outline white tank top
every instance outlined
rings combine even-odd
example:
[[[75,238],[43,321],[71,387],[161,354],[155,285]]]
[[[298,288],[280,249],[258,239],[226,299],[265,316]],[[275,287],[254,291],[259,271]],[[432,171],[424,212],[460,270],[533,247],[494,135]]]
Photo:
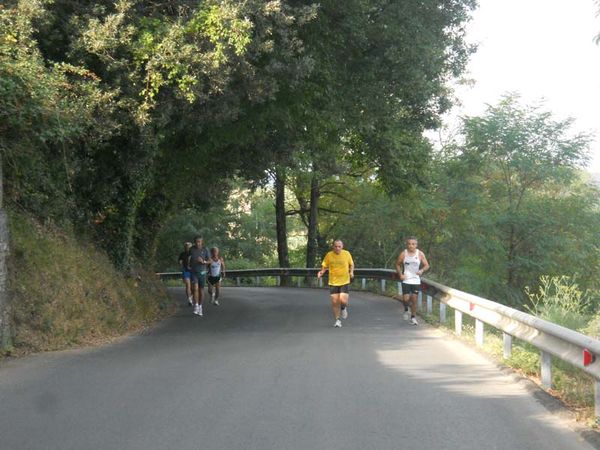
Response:
[[[417,248],[415,255],[409,255],[408,251],[404,249],[404,274],[406,277],[402,282],[406,284],[418,285],[421,284],[420,276],[416,274],[419,270],[421,262],[420,259],[420,252]]]
[[[221,273],[221,263],[220,259],[216,261],[211,258],[210,260],[209,275],[209,276],[214,277],[219,277]]]

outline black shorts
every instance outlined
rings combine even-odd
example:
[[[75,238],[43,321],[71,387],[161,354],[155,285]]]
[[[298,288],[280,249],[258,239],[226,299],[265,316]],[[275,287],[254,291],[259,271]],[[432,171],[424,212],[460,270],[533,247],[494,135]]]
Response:
[[[417,294],[421,289],[421,288],[420,284],[409,284],[403,283],[401,284],[402,288],[402,294],[404,295],[413,294]]]
[[[345,285],[338,286],[334,286],[330,285],[329,287],[330,291],[330,294],[348,293],[349,291],[349,284],[345,284]]]
[[[217,277],[209,276],[208,277],[208,283],[213,286],[217,284],[221,281],[221,276],[215,276]]]

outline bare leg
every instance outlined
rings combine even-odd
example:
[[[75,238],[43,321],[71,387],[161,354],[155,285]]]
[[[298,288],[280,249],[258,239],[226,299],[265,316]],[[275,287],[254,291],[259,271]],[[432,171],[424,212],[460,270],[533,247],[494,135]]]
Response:
[[[201,307],[203,300],[203,288],[201,288],[198,284],[197,286],[197,290],[198,294],[197,299],[198,297],[198,303]]]
[[[184,278],[184,282],[186,290],[186,295],[189,299],[190,296],[192,296],[191,282],[189,278],[186,278],[185,280]]]
[[[340,294],[332,294],[331,297],[332,309],[334,317],[336,320],[340,318]]]
[[[340,307],[346,308],[348,305],[349,298],[349,294],[345,293],[340,293],[339,295],[340,303]]]
[[[402,302],[405,308],[405,311],[409,311],[407,310],[411,307],[411,303],[410,294],[404,294],[402,298]]]
[[[200,291],[198,283],[194,283],[193,285],[193,289],[194,303],[196,305],[200,304]]]
[[[410,300],[411,316],[415,317],[417,312],[417,301],[418,297],[417,294],[411,294],[410,296]]]

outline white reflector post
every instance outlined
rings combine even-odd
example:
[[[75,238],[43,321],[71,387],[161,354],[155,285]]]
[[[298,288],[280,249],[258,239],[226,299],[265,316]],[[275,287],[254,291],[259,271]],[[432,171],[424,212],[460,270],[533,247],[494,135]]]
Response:
[[[506,359],[510,358],[512,353],[512,336],[504,332],[503,333],[503,357]]]
[[[381,279],[381,292],[384,293],[385,293],[386,287],[386,281],[385,279]]]
[[[541,350],[541,383],[543,388],[547,389],[551,389],[552,385],[552,357],[550,353]]]
[[[482,347],[484,342],[484,324],[481,320],[477,319],[476,318],[475,325],[475,338],[476,344],[478,347]]]
[[[457,310],[455,310],[455,334],[459,336],[462,334],[462,312]]]
[[[440,321],[441,323],[445,323],[446,321],[446,304],[442,302],[440,302]]]
[[[600,382],[599,380],[595,380],[594,384],[595,392],[595,415],[596,423],[600,423]]]
[[[366,280],[367,279],[363,278],[361,280],[361,289],[364,290],[366,289]]]
[[[428,314],[432,314],[433,304],[433,300],[431,296],[427,294],[426,298],[427,308],[427,312]]]

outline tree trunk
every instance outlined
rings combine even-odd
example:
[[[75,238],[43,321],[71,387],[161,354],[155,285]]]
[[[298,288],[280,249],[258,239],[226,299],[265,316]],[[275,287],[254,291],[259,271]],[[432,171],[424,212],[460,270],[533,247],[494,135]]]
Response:
[[[320,194],[320,186],[316,171],[314,172],[311,180],[310,201],[310,208],[308,232],[307,248],[306,267],[309,268],[315,267],[318,248],[318,210]]]
[[[286,212],[285,209],[285,186],[286,180],[285,169],[280,168],[275,171],[275,207],[276,215],[277,247],[279,267],[290,267],[289,258],[289,253],[287,237]],[[287,286],[291,285],[289,276],[283,276],[281,279],[281,286]]]
[[[2,159],[0,153],[0,352],[10,348],[12,343],[9,316],[9,304],[7,284],[7,266],[6,261],[9,250],[9,237],[8,220],[6,212],[3,207],[3,187],[2,164]]]

